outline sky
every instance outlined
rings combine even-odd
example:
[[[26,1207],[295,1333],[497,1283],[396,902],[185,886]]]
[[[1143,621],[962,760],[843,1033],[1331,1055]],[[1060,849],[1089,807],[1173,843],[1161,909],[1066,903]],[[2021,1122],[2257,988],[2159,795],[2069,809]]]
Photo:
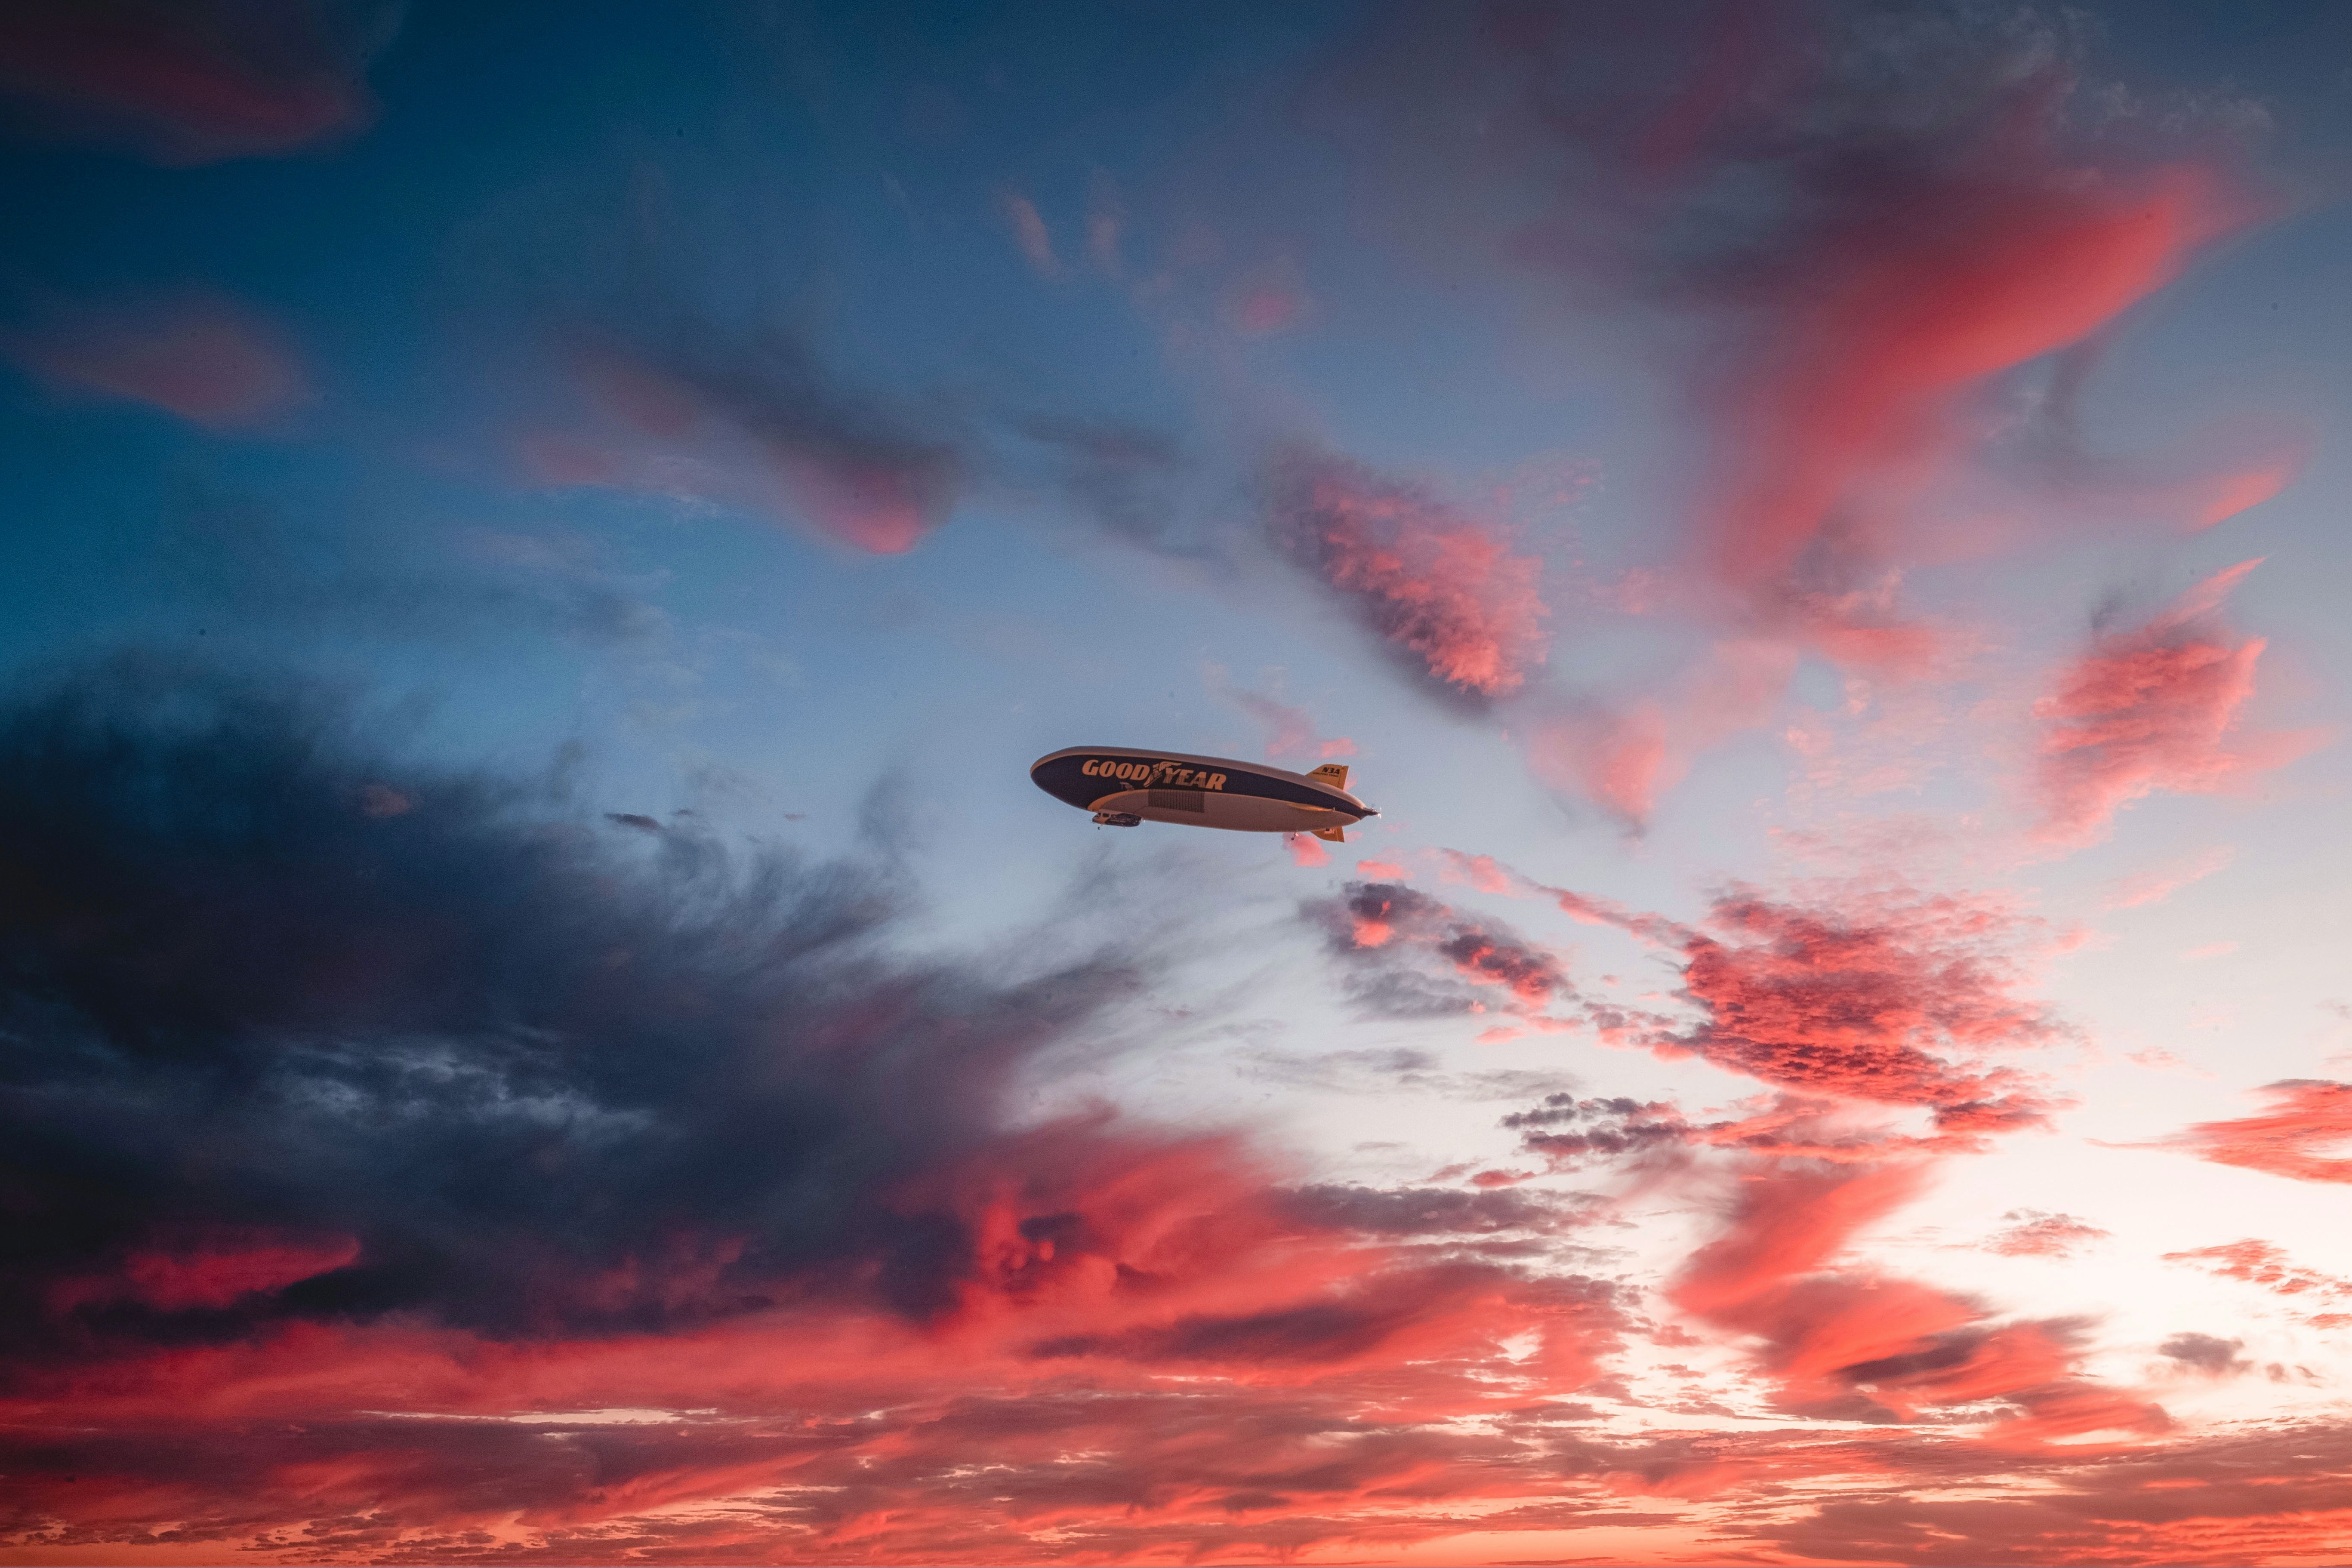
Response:
[[[22,0],[0,24],[0,1563],[2330,1564],[2352,1556],[2352,537],[2342,524],[2352,377],[2352,13],[2330,5],[625,5],[594,0]],[[1077,744],[1346,768],[1374,816],[1345,840],[1093,825],[1027,782],[1034,759]]]

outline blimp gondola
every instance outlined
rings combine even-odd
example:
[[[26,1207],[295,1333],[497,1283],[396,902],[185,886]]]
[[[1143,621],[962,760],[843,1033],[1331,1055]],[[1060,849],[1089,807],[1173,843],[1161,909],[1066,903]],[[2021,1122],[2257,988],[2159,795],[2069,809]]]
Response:
[[[1032,764],[1031,777],[1045,794],[1089,814],[1097,826],[1133,826],[1147,821],[1247,832],[1305,833],[1332,842],[1344,842],[1344,828],[1378,814],[1345,790],[1349,770],[1341,764],[1326,764],[1304,774],[1232,759],[1113,747],[1074,747],[1053,752]]]

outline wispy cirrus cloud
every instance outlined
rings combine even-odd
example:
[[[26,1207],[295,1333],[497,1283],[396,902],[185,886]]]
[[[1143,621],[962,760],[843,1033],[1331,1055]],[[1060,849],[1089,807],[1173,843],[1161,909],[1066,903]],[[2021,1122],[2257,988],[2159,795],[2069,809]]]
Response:
[[[2157,1142],[2132,1146],[2177,1149],[2210,1162],[2299,1180],[2335,1183],[2352,1182],[2352,1154],[2337,1152],[2352,1142],[2352,1085],[2320,1079],[2286,1079],[2256,1091],[2271,1103],[2268,1111],[2252,1116],[2196,1123]]]
[[[787,333],[730,342],[716,332],[682,330],[660,342],[583,344],[571,356],[572,372],[592,418],[583,427],[538,432],[525,439],[524,457],[530,472],[544,484],[617,489],[748,508],[867,553],[903,554],[948,518],[959,492],[965,462],[953,444],[912,432],[877,409],[853,402],[819,367],[804,345]]]

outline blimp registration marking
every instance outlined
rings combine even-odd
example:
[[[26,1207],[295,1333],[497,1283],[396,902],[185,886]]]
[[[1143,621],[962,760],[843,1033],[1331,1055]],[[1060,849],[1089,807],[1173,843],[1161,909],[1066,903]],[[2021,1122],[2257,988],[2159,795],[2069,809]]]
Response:
[[[1223,791],[1228,775],[1190,769],[1171,762],[1160,762],[1155,764],[1097,759],[1087,762],[1080,770],[1084,775],[1193,789]]]

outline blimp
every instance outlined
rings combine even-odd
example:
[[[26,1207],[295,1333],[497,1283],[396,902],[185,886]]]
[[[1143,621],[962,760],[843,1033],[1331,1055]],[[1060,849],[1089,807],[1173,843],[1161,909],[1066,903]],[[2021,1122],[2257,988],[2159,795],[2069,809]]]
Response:
[[[1378,814],[1347,791],[1348,767],[1328,763],[1304,774],[1232,759],[1113,747],[1076,747],[1055,752],[1033,763],[1030,775],[1041,790],[1067,805],[1090,813],[1097,825],[1131,827],[1147,821],[1247,832],[1306,834],[1332,842],[1344,842],[1344,828]]]

